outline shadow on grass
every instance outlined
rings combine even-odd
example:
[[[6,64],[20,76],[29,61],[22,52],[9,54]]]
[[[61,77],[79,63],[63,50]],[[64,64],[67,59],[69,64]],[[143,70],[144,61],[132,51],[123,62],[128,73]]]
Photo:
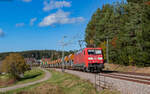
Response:
[[[22,78],[18,79],[18,81],[23,81],[29,79],[35,78],[42,74],[43,73],[39,73],[37,74],[29,75]]]

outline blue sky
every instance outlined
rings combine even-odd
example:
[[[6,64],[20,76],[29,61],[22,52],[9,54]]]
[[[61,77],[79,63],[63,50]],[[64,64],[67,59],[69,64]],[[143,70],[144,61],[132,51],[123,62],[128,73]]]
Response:
[[[114,2],[120,1],[122,0],[9,0],[3,1],[5,0],[0,1],[0,52],[18,51],[29,50],[41,50],[48,49],[61,50],[62,48],[61,43],[63,35],[67,37],[63,40],[68,44],[65,46],[65,50],[70,50],[79,49],[79,46],[77,42],[79,40],[84,39],[85,29],[92,15],[96,10],[97,8],[101,8],[102,6],[103,5],[108,3],[111,4]]]

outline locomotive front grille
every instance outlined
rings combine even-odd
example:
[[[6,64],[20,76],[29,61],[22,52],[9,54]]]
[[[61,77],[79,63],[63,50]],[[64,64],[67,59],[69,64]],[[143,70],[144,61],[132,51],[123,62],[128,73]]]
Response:
[[[104,64],[100,63],[91,63],[87,65],[89,66],[87,67],[92,68],[104,68]]]

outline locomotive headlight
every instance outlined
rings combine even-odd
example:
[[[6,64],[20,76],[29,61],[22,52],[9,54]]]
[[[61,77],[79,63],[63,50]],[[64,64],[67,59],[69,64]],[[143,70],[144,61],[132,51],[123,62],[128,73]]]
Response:
[[[93,57],[88,57],[88,60],[93,60]]]
[[[103,58],[102,57],[98,57],[98,60],[102,60]]]

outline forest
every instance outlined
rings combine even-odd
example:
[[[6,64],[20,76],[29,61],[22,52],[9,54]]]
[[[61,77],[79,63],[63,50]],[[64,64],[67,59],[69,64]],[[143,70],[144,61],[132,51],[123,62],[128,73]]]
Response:
[[[127,66],[131,65],[132,66],[146,67],[150,66],[150,16],[150,1],[148,0],[127,0],[127,2],[115,3],[111,5],[109,4],[103,5],[103,7],[102,8],[98,8],[91,18],[91,19],[87,25],[85,32],[85,41],[87,45],[93,45],[96,47],[102,47],[103,49],[104,57],[106,61],[106,41],[108,38],[109,50],[109,63],[119,64]]]

